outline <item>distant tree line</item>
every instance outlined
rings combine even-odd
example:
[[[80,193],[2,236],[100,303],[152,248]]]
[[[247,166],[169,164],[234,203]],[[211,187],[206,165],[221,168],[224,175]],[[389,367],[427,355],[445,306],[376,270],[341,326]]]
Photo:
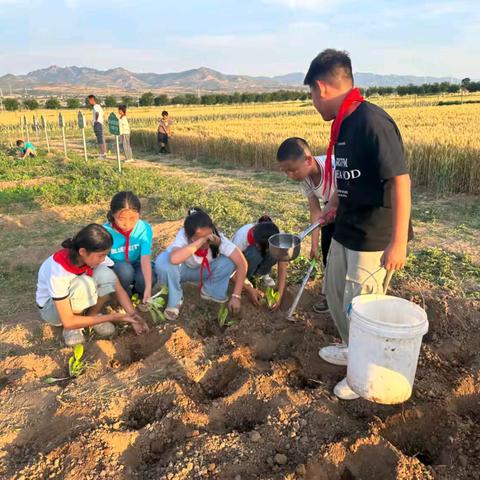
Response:
[[[107,107],[114,108],[120,104],[131,106],[143,106],[190,105],[238,104],[243,103],[260,103],[280,101],[307,100],[310,94],[303,90],[279,90],[279,91],[255,93],[251,92],[242,93],[238,92],[231,94],[216,93],[197,95],[190,93],[171,96],[164,94],[156,95],[152,92],[146,92],[138,98],[129,96],[116,97],[112,95],[105,96],[103,102],[97,96],[97,100]],[[447,93],[476,92],[480,92],[480,81],[472,81],[468,78],[464,78],[459,85],[447,82],[418,85],[411,85],[392,87],[370,87],[361,89],[365,97],[396,95],[402,96],[409,95],[430,95]],[[18,110],[22,107],[29,110],[41,108],[39,101],[32,97],[21,100],[14,98],[3,98],[4,109],[11,111]],[[44,107],[48,109],[56,109],[65,108],[58,98],[50,97],[44,102]],[[81,107],[81,101],[77,98],[68,98],[65,104],[66,108],[77,109]],[[86,98],[85,105],[89,106]]]

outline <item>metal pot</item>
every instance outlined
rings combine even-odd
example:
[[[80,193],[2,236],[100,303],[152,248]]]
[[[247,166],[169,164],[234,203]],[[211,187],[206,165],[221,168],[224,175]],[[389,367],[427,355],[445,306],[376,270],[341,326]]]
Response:
[[[294,260],[300,254],[301,243],[306,236],[322,224],[318,222],[311,225],[308,228],[298,235],[283,233],[275,234],[269,238],[269,252],[272,257],[278,261],[287,262]]]

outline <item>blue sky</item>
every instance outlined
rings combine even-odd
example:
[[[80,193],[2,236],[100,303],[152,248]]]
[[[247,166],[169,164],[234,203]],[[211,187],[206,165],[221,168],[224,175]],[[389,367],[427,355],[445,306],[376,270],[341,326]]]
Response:
[[[170,72],[205,66],[232,74],[273,75],[306,70],[311,59],[321,50],[328,47],[345,49],[351,53],[355,71],[369,72],[480,78],[480,15],[477,0],[375,0],[197,0],[155,1],[133,0],[0,0],[0,75],[7,73],[19,74],[54,64],[88,66],[103,69],[119,66],[138,72]]]

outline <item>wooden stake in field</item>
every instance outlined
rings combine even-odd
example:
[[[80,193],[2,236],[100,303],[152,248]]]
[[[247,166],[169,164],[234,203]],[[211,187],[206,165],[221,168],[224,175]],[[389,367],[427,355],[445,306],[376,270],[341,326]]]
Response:
[[[24,115],[23,120],[24,127],[25,129],[26,139],[29,143],[30,142],[29,133],[28,124],[26,116]]]
[[[85,129],[85,119],[84,114],[80,111],[78,111],[78,116],[77,114],[78,121],[78,125],[81,130],[82,134],[83,143],[84,155],[85,161],[88,161],[87,148],[86,144]]]
[[[36,140],[37,144],[41,143],[40,142],[39,135],[39,126],[35,115],[33,115],[32,126],[35,132]]]
[[[64,149],[64,154],[65,158],[68,158],[67,154],[67,150],[65,134],[65,129],[63,116],[61,112],[60,112],[58,117],[59,127],[61,128],[62,132],[63,143]]]
[[[108,116],[108,121],[109,133],[115,136],[116,146],[116,153],[119,173],[122,172],[120,156],[119,138],[120,132],[119,118],[113,112]]]
[[[44,131],[46,144],[48,154],[49,152],[50,154],[50,148],[48,135],[48,131],[47,124],[46,120],[42,114],[40,119],[41,123],[41,127],[42,127]]]
[[[23,120],[20,116],[20,122],[21,138],[23,141],[25,138],[25,136],[23,122]]]

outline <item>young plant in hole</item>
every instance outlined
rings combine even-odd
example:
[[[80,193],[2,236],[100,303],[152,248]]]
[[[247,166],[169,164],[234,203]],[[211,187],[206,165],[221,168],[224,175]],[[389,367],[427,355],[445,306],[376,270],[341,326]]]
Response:
[[[163,312],[166,304],[166,298],[164,297],[168,295],[168,287],[165,285],[163,285],[158,293],[150,298],[147,302],[149,311],[153,322],[157,324],[165,322],[165,317]]]
[[[220,327],[224,327],[225,326],[227,327],[235,325],[238,323],[236,319],[229,317],[229,311],[226,305],[222,304],[219,309],[217,316],[218,323]]]
[[[273,288],[272,287],[268,287],[265,292],[265,299],[267,303],[268,308],[270,309],[279,301],[280,297],[280,293]]]
[[[73,347],[73,355],[69,358],[68,362],[68,366],[69,376],[61,378],[51,377],[47,377],[45,380],[46,383],[51,384],[60,381],[76,378],[83,373],[86,367],[85,363],[82,359],[84,352],[84,348],[83,344],[78,344]]]

